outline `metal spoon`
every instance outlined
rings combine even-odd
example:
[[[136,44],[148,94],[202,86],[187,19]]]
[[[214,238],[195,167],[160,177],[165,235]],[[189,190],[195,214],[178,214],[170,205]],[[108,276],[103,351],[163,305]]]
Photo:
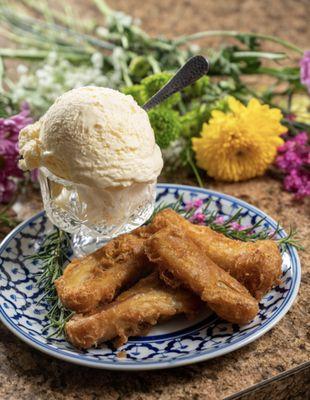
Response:
[[[164,86],[147,101],[142,107],[146,111],[150,109],[159,104],[175,93],[180,91],[186,87],[192,84],[197,80],[203,76],[206,75],[209,69],[209,63],[207,59],[201,55],[197,55],[189,59]]]

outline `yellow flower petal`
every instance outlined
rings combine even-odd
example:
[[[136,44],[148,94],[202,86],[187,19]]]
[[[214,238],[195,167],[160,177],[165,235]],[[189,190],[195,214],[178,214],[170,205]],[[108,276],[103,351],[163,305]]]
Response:
[[[230,111],[226,114],[219,111],[213,111],[209,122],[204,124],[202,130],[200,138],[193,138],[192,143],[193,149],[196,155],[197,164],[200,168],[205,169],[210,176],[218,180],[231,181],[240,181],[263,175],[268,167],[275,159],[277,147],[283,143],[283,139],[279,136],[287,130],[280,122],[282,118],[280,110],[274,108],[270,109],[269,105],[261,105],[257,99],[251,99],[247,107],[231,96],[227,99]]]

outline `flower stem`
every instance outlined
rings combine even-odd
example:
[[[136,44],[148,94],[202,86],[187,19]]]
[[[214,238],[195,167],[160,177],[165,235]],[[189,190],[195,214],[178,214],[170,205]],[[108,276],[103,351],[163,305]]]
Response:
[[[46,1],[42,3],[35,0],[22,0],[22,4],[23,2],[27,7],[40,14],[45,17],[46,12],[46,8],[48,8],[48,4],[46,4]],[[52,10],[54,9],[49,9],[49,11],[53,18],[68,26],[69,27],[73,26],[74,22],[73,18],[62,11]],[[79,20],[79,24],[85,25],[85,21]]]
[[[40,59],[38,60],[45,59],[49,55],[50,51],[46,50],[26,49],[18,49],[4,48],[0,48],[0,57],[10,58],[25,59],[31,59],[29,60]],[[78,61],[82,61],[89,60],[90,56],[86,54],[71,53],[66,51],[62,52],[58,52],[61,54],[67,59],[74,62]]]
[[[233,53],[234,58],[264,58],[272,60],[278,60],[287,58],[287,55],[284,53],[274,52],[270,52],[250,51],[238,51]]]
[[[102,0],[93,0],[95,4],[99,10],[103,15],[107,17],[113,13],[113,10]]]
[[[187,149],[187,153],[186,151],[187,157],[187,161],[190,166],[192,169],[198,183],[200,187],[204,188],[204,185],[201,178],[197,168],[195,164],[192,159],[190,152],[190,149]]]
[[[289,42],[283,39],[270,35],[256,33],[248,32],[229,31],[221,30],[216,30],[214,31],[203,31],[188,35],[185,35],[175,39],[175,44],[180,45],[190,41],[195,40],[206,37],[225,36],[238,38],[244,36],[246,36],[261,39],[272,42],[277,43],[300,54],[303,54],[303,50]]]

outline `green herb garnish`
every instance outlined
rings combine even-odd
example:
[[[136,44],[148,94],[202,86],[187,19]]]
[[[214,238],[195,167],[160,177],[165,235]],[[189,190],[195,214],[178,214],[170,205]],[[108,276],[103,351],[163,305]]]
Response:
[[[289,229],[287,237],[277,238],[282,229],[278,223],[275,230],[273,230],[264,226],[265,218],[259,219],[255,224],[239,230],[234,227],[234,222],[241,226],[241,216],[243,209],[239,209],[231,216],[222,223],[218,223],[217,220],[218,215],[216,211],[211,211],[209,207],[212,201],[210,198],[202,207],[199,213],[204,215],[204,225],[208,226],[215,231],[223,234],[229,238],[246,242],[254,242],[258,240],[263,240],[270,239],[276,241],[282,252],[284,251],[288,245],[295,247],[298,250],[304,250],[297,236],[297,230],[292,228]],[[190,220],[194,215],[197,209],[193,208],[188,211],[183,205],[183,196],[182,196],[174,203],[160,203],[155,209],[150,221],[152,220],[155,214],[165,209],[170,208],[177,212],[185,218]]]
[[[38,253],[28,258],[41,262],[41,270],[39,274],[38,285],[44,293],[40,300],[40,302],[44,300],[48,303],[48,310],[47,317],[49,322],[43,331],[48,331],[51,327],[54,331],[48,336],[58,336],[63,333],[65,324],[69,318],[73,315],[73,312],[64,307],[57,295],[56,289],[54,283],[56,279],[60,277],[63,273],[64,268],[67,262],[70,261],[68,254],[71,250],[70,241],[70,236],[65,232],[55,227],[53,231],[46,236],[38,252]]]

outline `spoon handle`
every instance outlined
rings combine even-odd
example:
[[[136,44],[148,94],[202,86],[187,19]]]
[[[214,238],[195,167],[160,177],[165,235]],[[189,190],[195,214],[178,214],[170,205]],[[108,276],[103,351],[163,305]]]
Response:
[[[180,91],[186,87],[192,84],[197,80],[207,73],[209,68],[209,63],[207,59],[201,55],[197,55],[189,59],[164,86],[147,101],[142,107],[146,111],[152,108],[165,100],[173,94]]]

